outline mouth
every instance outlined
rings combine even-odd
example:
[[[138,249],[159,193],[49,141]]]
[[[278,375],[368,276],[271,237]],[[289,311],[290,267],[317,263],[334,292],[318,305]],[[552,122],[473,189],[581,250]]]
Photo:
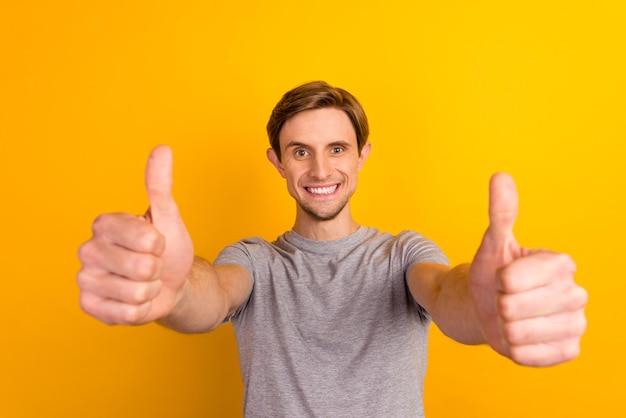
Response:
[[[330,195],[334,193],[338,188],[340,184],[336,184],[331,186],[315,187],[305,187],[305,191],[306,190],[310,193],[316,195]]]

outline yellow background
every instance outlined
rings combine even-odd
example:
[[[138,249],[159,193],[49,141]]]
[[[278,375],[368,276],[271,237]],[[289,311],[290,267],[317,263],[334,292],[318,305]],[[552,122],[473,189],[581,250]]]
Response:
[[[561,417],[620,416],[625,411],[624,246],[626,103],[626,15],[624,1],[388,1],[378,2],[323,0],[314,2],[280,1],[3,1],[0,7],[0,178],[2,182],[0,213],[2,278],[0,316],[3,321],[0,354],[0,417],[187,417],[240,415],[242,395],[235,344],[230,325],[206,336],[182,336],[152,325],[133,328],[103,326],[80,311],[75,276],[79,266],[75,251],[90,235],[90,223],[99,213],[113,211],[144,212],[147,202],[143,187],[143,169],[149,150],[157,143],[171,144],[175,154],[175,194],[200,255],[211,259],[227,244],[253,234],[272,239],[292,226],[294,205],[264,154],[267,144],[264,128],[270,110],[283,92],[306,80],[321,79],[350,90],[363,102],[371,122],[373,153],[363,171],[353,206],[358,221],[390,232],[415,228],[439,244],[454,263],[470,261],[487,223],[487,181],[492,172],[505,169],[517,178],[521,205],[516,231],[521,244],[570,252],[578,263],[577,281],[589,290],[588,327],[579,360],[551,369],[521,368],[481,347],[464,347],[445,339],[433,328],[425,400],[429,417]]]

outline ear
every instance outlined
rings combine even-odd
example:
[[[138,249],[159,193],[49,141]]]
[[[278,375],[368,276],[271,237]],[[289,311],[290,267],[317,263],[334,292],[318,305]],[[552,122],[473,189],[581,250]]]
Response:
[[[283,178],[286,178],[285,171],[282,164],[273,148],[268,148],[266,152],[267,157],[269,161],[273,164]]]
[[[363,147],[360,154],[358,164],[358,170],[360,171],[362,167],[367,159],[371,151],[371,147],[372,147],[371,143],[368,141]]]

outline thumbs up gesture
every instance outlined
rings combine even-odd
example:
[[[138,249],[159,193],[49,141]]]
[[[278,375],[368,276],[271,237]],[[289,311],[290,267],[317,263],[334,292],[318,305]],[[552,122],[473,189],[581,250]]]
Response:
[[[584,310],[587,300],[587,292],[574,283],[575,264],[568,255],[544,250],[530,250],[519,246],[512,232],[518,209],[518,197],[513,178],[500,172],[491,178],[489,210],[490,223],[470,268],[469,279],[470,296],[481,324],[484,336],[493,349],[520,364],[532,366],[549,366],[570,360],[578,356],[581,337],[586,327]]]
[[[145,179],[150,208],[144,217],[123,213],[101,215],[92,223],[93,237],[79,248],[79,258],[83,266],[77,276],[77,282],[81,291],[80,304],[84,311],[108,324],[144,324],[163,317],[171,312],[179,299],[194,258],[193,245],[171,193],[173,156],[169,147],[161,146],[153,150],[147,163]]]

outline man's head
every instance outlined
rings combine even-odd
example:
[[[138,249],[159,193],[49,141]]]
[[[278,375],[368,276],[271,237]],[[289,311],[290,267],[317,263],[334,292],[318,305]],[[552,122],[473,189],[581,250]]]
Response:
[[[356,189],[358,174],[370,152],[372,146],[367,140],[369,131],[366,116],[357,100],[345,90],[334,88],[323,82],[311,82],[287,92],[276,106],[268,124],[268,131],[272,147],[267,152],[267,157],[286,181],[289,193],[296,201],[298,209],[294,229],[302,232],[310,228],[316,229],[322,222],[338,220],[338,224],[351,229],[355,224],[350,215],[349,201]],[[340,231],[340,227],[332,230]]]
[[[349,118],[356,133],[359,153],[367,142],[369,134],[369,128],[366,115],[362,107],[356,98],[345,90],[331,86],[323,81],[315,81],[304,84],[285,93],[273,110],[267,125],[267,130],[271,146],[280,161],[282,157],[280,145],[280,133],[285,122],[302,111],[326,108],[336,108],[345,112]]]

